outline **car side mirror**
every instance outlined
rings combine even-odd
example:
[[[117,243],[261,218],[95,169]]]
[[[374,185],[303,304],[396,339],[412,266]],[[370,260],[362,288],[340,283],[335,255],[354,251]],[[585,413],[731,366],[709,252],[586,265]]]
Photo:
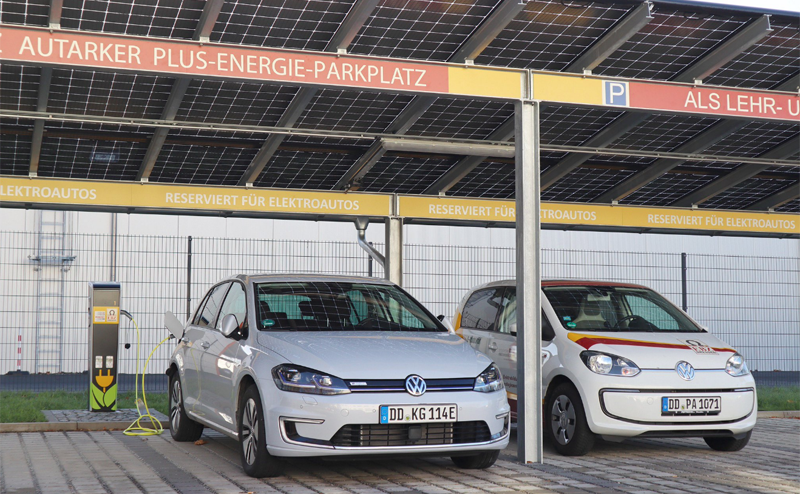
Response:
[[[450,320],[443,315],[440,314],[437,318],[447,329],[449,333],[454,334],[455,334],[455,330],[450,321]]]
[[[228,314],[223,318],[221,327],[220,332],[226,337],[230,337],[235,331],[239,329],[239,324],[237,319],[234,314]]]
[[[511,323],[509,326],[509,333],[512,335],[516,335],[517,333],[517,324],[515,323]]]

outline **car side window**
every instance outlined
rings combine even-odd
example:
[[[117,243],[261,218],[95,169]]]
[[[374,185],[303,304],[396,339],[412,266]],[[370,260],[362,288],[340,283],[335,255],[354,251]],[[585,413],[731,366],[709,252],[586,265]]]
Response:
[[[199,327],[211,327],[213,328],[216,321],[216,316],[222,301],[231,283],[223,283],[213,288],[208,297],[204,307],[196,323]]]
[[[202,317],[204,307],[208,300],[210,294],[208,292],[202,300],[195,313],[194,317],[191,322],[192,325],[200,325],[200,321]]]
[[[517,320],[516,313],[517,304],[516,295],[516,290],[513,288],[508,288],[504,298],[504,306],[498,321],[498,332],[508,334],[516,335],[516,324]],[[555,337],[554,331],[543,310],[541,315],[542,327],[541,335],[543,341],[552,341]]]
[[[468,328],[491,331],[495,330],[495,323],[498,312],[503,304],[503,295],[504,289],[502,288],[490,288],[477,291],[470,297],[465,305],[462,315],[461,325]]]
[[[219,316],[216,323],[216,328],[221,330],[222,321],[225,316],[229,314],[235,315],[237,321],[240,326],[246,321],[246,293],[244,287],[239,282],[233,282],[227,294],[221,308]]]
[[[626,294],[625,299],[631,311],[631,316],[637,316],[645,319],[651,324],[662,330],[670,330],[679,331],[681,327],[677,320],[651,300],[644,297],[631,294]]]

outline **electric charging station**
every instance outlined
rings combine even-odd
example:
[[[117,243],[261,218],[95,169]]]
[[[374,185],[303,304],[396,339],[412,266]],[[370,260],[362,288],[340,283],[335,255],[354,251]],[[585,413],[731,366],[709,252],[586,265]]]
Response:
[[[89,388],[89,411],[100,412],[117,411],[117,376],[120,308],[120,284],[112,282],[89,282],[89,313],[90,317],[89,332],[89,373],[90,377]]]

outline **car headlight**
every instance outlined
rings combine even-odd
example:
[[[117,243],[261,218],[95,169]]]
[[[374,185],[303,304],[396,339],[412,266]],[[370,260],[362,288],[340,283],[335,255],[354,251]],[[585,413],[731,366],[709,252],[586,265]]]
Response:
[[[593,372],[603,375],[630,377],[635,376],[641,372],[637,365],[628,359],[614,355],[591,351],[583,351],[580,356],[586,366]]]
[[[313,394],[326,395],[331,395],[346,394],[351,392],[347,385],[342,379],[310,369],[298,366],[287,364],[277,365],[272,371],[273,378],[278,388],[285,391]]]
[[[504,389],[503,379],[500,370],[493,364],[492,364],[486,369],[475,379],[474,390],[480,392],[491,392]]]
[[[735,377],[742,376],[749,374],[749,371],[746,364],[743,356],[735,352],[726,362],[725,370],[728,374]]]

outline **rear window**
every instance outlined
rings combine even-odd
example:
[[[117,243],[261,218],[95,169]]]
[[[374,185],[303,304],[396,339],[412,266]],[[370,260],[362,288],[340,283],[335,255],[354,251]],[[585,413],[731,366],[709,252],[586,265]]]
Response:
[[[258,327],[261,331],[280,330],[307,331],[344,331],[357,330],[380,331],[447,331],[444,327],[416,301],[400,289],[394,286],[336,282],[281,282],[256,284],[255,290]]]
[[[499,310],[504,304],[503,293],[504,289],[500,287],[479,290],[471,295],[465,305],[462,314],[461,325],[467,328],[492,331],[495,330],[495,324]]]
[[[696,325],[682,312],[663,297],[652,290],[642,288],[590,285],[592,286],[551,286],[542,288],[554,309],[562,326],[569,330],[594,331],[678,332],[702,332],[703,330]]]

